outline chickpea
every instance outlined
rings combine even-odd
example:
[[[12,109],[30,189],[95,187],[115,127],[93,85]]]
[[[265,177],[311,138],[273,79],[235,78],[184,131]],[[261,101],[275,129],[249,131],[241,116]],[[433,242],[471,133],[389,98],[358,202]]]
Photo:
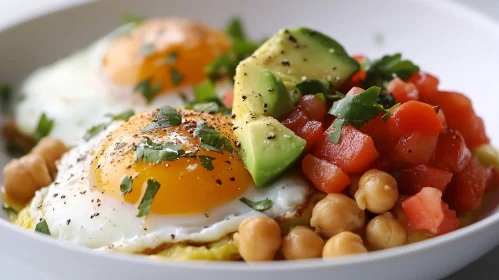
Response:
[[[320,258],[322,254],[322,250],[324,245],[324,242],[320,236],[312,230],[305,227],[299,226],[292,229],[287,236],[284,237],[282,245],[282,252],[286,260],[293,260],[315,258]]]
[[[26,203],[33,198],[36,191],[45,186],[49,185],[52,181],[48,168],[44,160],[40,155],[34,154],[29,154],[19,159],[14,159],[4,167],[3,172],[6,194],[15,201],[19,203]]]
[[[358,235],[350,232],[342,232],[330,238],[325,244],[322,253],[323,259],[334,257],[356,254],[367,253],[367,249],[363,244],[362,238]]]
[[[359,188],[355,194],[355,199],[359,208],[378,214],[383,214],[392,208],[395,204],[398,198],[398,189],[396,180],[389,174],[375,169],[371,169],[363,174],[359,182]]]
[[[403,225],[399,222],[397,220],[391,213],[387,212],[374,218],[367,224],[366,229],[366,241],[376,249],[384,249],[396,247],[405,244],[407,237],[407,232]]]
[[[60,141],[60,140],[48,137],[43,137],[38,143],[32,150],[31,153],[40,155],[44,159],[47,166],[51,174],[54,175],[57,171],[56,165],[56,161],[60,159],[67,150],[66,146]]]
[[[318,202],[313,209],[312,216],[310,223],[316,230],[319,233],[324,237],[328,238],[343,231],[358,231],[362,229],[365,223],[365,213],[357,205],[354,200],[343,194],[328,194],[325,198]]]
[[[239,247],[239,252],[243,259],[248,262],[263,261],[269,261],[273,260],[276,253],[280,247],[281,243],[281,233],[278,224],[271,218],[264,216],[255,216],[245,219],[239,226],[239,233],[234,235],[235,244]]]

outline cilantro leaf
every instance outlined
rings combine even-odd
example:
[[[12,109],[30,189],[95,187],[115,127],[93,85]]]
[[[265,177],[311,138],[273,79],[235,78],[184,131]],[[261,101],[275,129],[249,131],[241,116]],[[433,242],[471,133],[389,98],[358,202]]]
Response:
[[[324,94],[322,93],[318,93],[314,95],[316,96],[324,102],[326,102],[326,98]]]
[[[384,117],[382,117],[385,122],[390,118],[391,113],[393,110],[401,105],[402,104],[398,103],[394,105],[389,109],[388,109],[384,115],[382,116]]]
[[[344,124],[344,120],[342,119],[337,119],[333,122],[332,126],[334,129],[334,131],[330,133],[328,137],[328,141],[334,143],[334,144],[338,144],[340,140],[342,128]]]
[[[177,85],[180,84],[183,79],[183,75],[175,69],[173,68],[171,68],[171,78],[173,85]]]
[[[49,235],[51,235],[48,225],[45,219],[42,219],[36,224],[35,231],[41,233]]]
[[[237,54],[250,54],[256,51],[258,48],[260,44],[253,42],[241,39],[233,39],[232,51]]]
[[[296,84],[296,86],[300,91],[303,95],[308,94],[315,94],[320,93],[327,94],[333,86],[332,83],[328,82],[325,83],[319,80],[306,80]]]
[[[157,129],[166,128],[180,125],[182,122],[182,117],[181,113],[170,106],[168,105],[167,105],[159,109],[159,111],[152,123],[142,130],[142,132],[146,132],[151,131]]]
[[[16,141],[12,139],[10,140],[8,140],[5,146],[5,149],[9,156],[10,156],[13,158],[19,158],[25,155],[29,152],[29,149],[26,148],[22,146]]]
[[[110,123],[106,123],[104,124],[100,124],[90,127],[86,132],[83,138],[86,142],[98,134],[105,129],[106,129],[109,124]]]
[[[345,94],[342,93],[337,91],[335,94],[325,94],[324,92],[324,97],[329,100],[333,100],[336,101],[341,99],[345,97]]]
[[[127,24],[137,25],[141,24],[144,20],[144,19],[134,15],[130,14],[127,14],[123,15],[123,21]]]
[[[143,45],[142,45],[140,49],[140,55],[145,57],[149,56],[153,54],[155,50],[155,48],[154,44],[150,43],[148,43]]]
[[[250,200],[244,197],[243,197],[239,199],[241,200],[240,201],[244,203],[255,210],[260,211],[260,212],[265,211],[269,209],[273,206],[273,201],[267,198],[264,200],[263,200],[256,202]]]
[[[0,101],[2,110],[6,110],[7,109],[9,104],[12,97],[12,88],[7,84],[0,84]]]
[[[121,196],[125,196],[124,195],[131,192],[132,190],[132,186],[133,180],[132,176],[124,176],[120,184],[120,185]]]
[[[210,80],[216,80],[221,78],[227,76],[233,77],[235,74],[235,70],[239,61],[234,55],[229,56],[229,54],[225,53],[227,54],[223,54],[215,59],[205,68],[205,72]]]
[[[146,79],[141,81],[135,86],[134,91],[141,93],[144,97],[149,102],[153,99],[160,90],[162,86],[161,82],[160,84],[159,82],[153,85],[151,83],[151,79]]]
[[[165,161],[174,161],[180,158],[186,152],[182,149],[182,145],[176,144],[171,142],[167,142],[163,144],[153,142],[150,138],[146,137],[145,140],[141,140],[135,148],[136,156],[137,161],[141,160],[145,162],[149,162],[158,163]]]
[[[217,102],[220,102],[219,98],[216,91],[215,87],[212,81],[208,80],[206,80],[194,88],[195,100],[196,103]]]
[[[51,131],[54,125],[54,121],[53,119],[49,119],[45,113],[43,113],[40,117],[35,132],[33,136],[36,141],[38,141],[42,138],[50,134]]]
[[[3,205],[2,206],[2,210],[9,216],[18,214],[18,213],[15,209],[11,207],[6,204],[5,204]]]
[[[244,32],[240,18],[236,18],[238,17],[231,19],[228,24],[225,31],[232,39],[239,39],[243,40],[246,39],[245,32]]]
[[[335,102],[329,112],[329,113],[339,118],[344,119],[344,125],[352,125],[357,128],[375,118],[381,112],[385,112],[385,110],[381,104],[376,102],[380,92],[380,88],[374,86],[359,94],[348,96],[340,100]]]
[[[107,116],[112,118],[112,120],[125,120],[125,121],[129,119],[129,118],[135,114],[134,110],[130,109],[127,110],[115,115],[109,114]]]
[[[114,150],[118,150],[125,146],[127,144],[124,142],[119,142],[115,144]]]
[[[198,156],[203,167],[208,170],[213,170],[214,168],[212,161],[216,159],[217,158],[210,157],[212,156],[208,156],[200,155],[202,156]]]
[[[215,151],[219,153],[223,153],[223,150],[233,153],[235,151],[232,146],[230,139],[220,134],[214,127],[210,126],[203,122],[200,122],[194,132],[194,135],[200,138],[201,146],[204,149],[208,151]]]
[[[152,179],[148,179],[147,183],[147,187],[145,192],[142,198],[138,208],[138,212],[137,217],[142,217],[148,215],[154,198],[160,187],[160,185],[156,180]]]
[[[199,103],[188,106],[189,108],[200,112],[209,113],[211,114],[219,112],[220,108],[220,106],[215,102],[208,102],[206,103]]]
[[[396,54],[383,56],[381,59],[375,61],[367,67],[366,78],[364,82],[364,87],[377,86],[385,88],[386,84],[395,77],[399,77],[403,80],[407,80],[411,75],[419,71],[419,67],[412,62],[408,60],[403,60],[401,53]]]

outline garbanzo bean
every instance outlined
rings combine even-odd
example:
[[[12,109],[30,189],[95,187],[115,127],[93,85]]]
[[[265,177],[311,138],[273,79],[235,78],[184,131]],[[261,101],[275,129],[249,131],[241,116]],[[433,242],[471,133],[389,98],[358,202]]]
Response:
[[[403,225],[399,222],[397,220],[391,213],[387,212],[374,218],[367,224],[366,229],[366,241],[376,249],[385,249],[400,246],[406,243],[407,237],[407,232]]]
[[[273,260],[276,253],[280,247],[281,243],[281,233],[277,222],[269,217],[263,216],[256,216],[245,219],[241,224],[240,222],[238,234],[234,237],[236,246],[237,245],[241,256],[246,262],[263,261],[269,261]]]
[[[310,222],[312,227],[314,227],[318,233],[327,238],[337,234],[343,231],[350,231],[355,232],[360,230],[364,227],[365,221],[365,213],[357,206],[356,202],[347,196],[342,194],[328,194],[327,196],[316,204],[313,210],[312,217]]]
[[[284,237],[281,250],[286,260],[308,259],[311,258],[320,258],[322,254],[322,250],[324,245],[324,242],[320,236],[312,230],[305,227],[299,226],[292,229],[289,234]]]
[[[334,236],[329,239],[324,246],[322,254],[323,258],[327,258],[336,257],[355,254],[366,253],[367,251],[366,247],[363,244],[362,238],[358,235],[350,232],[342,232]]]
[[[396,180],[389,174],[375,169],[371,169],[363,174],[359,182],[359,188],[355,194],[355,199],[360,209],[367,210],[373,213],[382,214],[391,209],[395,204],[398,198],[398,188]]]
[[[14,159],[4,167],[3,172],[6,195],[10,198],[19,203],[27,203],[32,199],[36,191],[45,186],[49,185],[52,181],[52,179],[44,159],[40,155],[34,154],[29,154],[19,159]]]
[[[66,146],[60,141],[60,140],[48,137],[43,137],[32,150],[31,153],[40,155],[44,159],[47,166],[52,176],[54,176],[57,171],[55,162],[60,159],[67,150]]]

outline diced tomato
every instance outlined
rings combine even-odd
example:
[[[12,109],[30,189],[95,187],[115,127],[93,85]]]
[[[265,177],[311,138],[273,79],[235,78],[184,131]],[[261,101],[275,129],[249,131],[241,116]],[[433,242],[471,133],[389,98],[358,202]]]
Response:
[[[418,90],[420,99],[425,102],[427,96],[430,96],[434,94],[437,90],[439,84],[439,80],[435,77],[430,74],[421,72],[419,73],[414,74],[409,78],[408,82],[413,83],[416,87]]]
[[[364,63],[366,60],[366,56],[362,54],[355,54],[357,55],[353,55],[352,58],[356,60],[356,61],[360,63]]]
[[[447,124],[445,115],[443,110],[441,109],[439,109],[437,115],[442,124],[444,128],[447,128]]]
[[[448,205],[442,201],[442,192],[437,189],[429,187],[425,187],[417,194],[408,198],[401,203],[409,223],[410,228],[416,231],[424,231],[433,235],[440,235],[457,229],[459,223],[455,211],[449,210]]]
[[[409,82],[405,82],[399,78],[394,78],[388,83],[387,87],[387,91],[392,93],[398,103],[403,103],[412,100],[417,100],[419,99],[419,95],[418,90],[415,85]]]
[[[362,81],[366,79],[366,75],[367,75],[366,71],[362,70],[360,70],[354,74],[351,78],[351,82],[354,84],[359,83]]]
[[[394,145],[389,132],[387,123],[383,120],[382,115],[379,116],[360,127],[360,131],[370,136],[373,140],[375,144],[377,150],[382,153],[389,150],[393,149]]]
[[[453,129],[448,129],[441,132],[438,138],[437,147],[432,161],[432,165],[440,169],[448,171],[454,173],[460,173],[468,164],[472,156],[470,151],[467,147],[464,140],[463,136],[457,131]]]
[[[491,175],[487,184],[487,186],[485,192],[489,192],[499,187],[499,170],[496,168],[492,166],[489,167],[491,174]]]
[[[320,121],[321,122],[323,121],[326,114],[326,105],[324,101],[323,101],[318,97],[314,95],[303,95],[298,104],[298,107],[306,116],[312,120]]]
[[[424,164],[429,163],[433,156],[435,152],[437,144],[438,136],[424,134],[422,133],[416,133],[400,139],[395,146],[395,152],[398,160],[406,163],[419,164]]]
[[[334,131],[333,127],[328,128],[323,135],[323,136],[316,144],[313,153],[316,157],[327,160],[329,162],[337,165],[342,168],[342,170],[348,173],[360,173],[366,171],[369,167],[379,155],[375,147],[372,139],[367,135],[350,126],[344,126],[342,129],[340,143],[336,144],[329,142],[327,138],[332,131]]]
[[[400,191],[409,195],[413,195],[419,192],[422,188],[427,187],[432,187],[437,189],[444,193],[447,186],[451,180],[452,176],[452,173],[443,170],[437,169],[427,165],[417,165],[410,168],[406,169],[400,171],[400,176],[398,182],[398,186]]]
[[[347,174],[343,172],[341,168],[324,160],[317,158],[309,154],[305,156],[302,162],[302,169],[304,174],[313,184],[318,190],[327,193],[340,193],[350,184],[350,180]]]
[[[290,129],[295,132],[297,132],[299,128],[303,127],[306,123],[310,121],[310,120],[301,109],[295,108],[290,114],[282,120],[281,119],[281,123]]]
[[[479,205],[492,175],[491,169],[484,166],[475,158],[473,158],[461,173],[454,176],[447,189],[444,200],[453,208],[458,211],[471,211],[476,209]]]
[[[231,108],[232,108],[233,104],[234,95],[232,90],[231,90],[227,92],[226,93],[223,98],[223,103],[226,107]]]
[[[388,128],[393,136],[399,138],[418,132],[430,135],[437,135],[443,130],[443,126],[437,115],[435,108],[427,104],[417,101],[408,101],[393,110],[388,121]]]
[[[306,142],[305,152],[308,152],[321,137],[324,132],[324,129],[321,122],[317,121],[308,121],[304,126],[299,128],[296,132],[297,135],[302,138],[306,140],[307,144]]]
[[[358,94],[364,92],[365,90],[359,87],[352,87],[348,92],[346,95],[346,96],[350,96]]]
[[[485,129],[484,123],[482,118],[474,115],[474,118],[470,118],[468,121],[469,126],[465,129],[461,131],[466,141],[467,146],[471,149],[474,149],[482,145],[490,143],[490,140],[486,134]]]

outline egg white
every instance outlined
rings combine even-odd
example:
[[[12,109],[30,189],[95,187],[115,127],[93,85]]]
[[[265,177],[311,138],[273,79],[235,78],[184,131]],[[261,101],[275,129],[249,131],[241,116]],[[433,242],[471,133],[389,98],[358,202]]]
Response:
[[[181,106],[184,102],[178,93],[182,92],[189,98],[193,98],[193,86],[187,86],[176,91],[164,93],[153,99],[151,103],[147,104],[145,99],[139,94],[134,91],[134,86],[118,86],[107,80],[101,68],[103,58],[112,42],[119,36],[123,36],[130,31],[130,26],[124,26],[96,42],[87,48],[57,62],[39,69],[30,75],[21,86],[20,92],[23,97],[15,109],[15,122],[20,131],[27,135],[33,135],[40,117],[44,113],[56,122],[49,136],[60,139],[68,146],[75,146],[80,143],[86,131],[92,126],[104,123],[109,121],[108,114],[117,114],[129,109],[133,109],[137,112],[160,107],[164,105]],[[220,97],[227,92],[232,89],[232,82],[228,80],[218,82],[215,86]]]
[[[164,243],[173,243],[182,241],[207,242],[218,240],[228,234],[236,231],[240,222],[248,217],[258,215],[267,215],[273,218],[292,214],[299,208],[306,203],[311,189],[300,176],[289,174],[282,177],[270,186],[260,189],[251,184],[243,196],[256,202],[268,198],[272,200],[274,204],[272,208],[262,213],[255,210],[236,199],[215,209],[209,213],[190,215],[158,215],[151,212],[147,218],[136,218],[138,210],[135,206],[102,193],[90,185],[88,178],[90,162],[100,143],[109,132],[117,128],[122,122],[116,122],[105,131],[89,141],[69,151],[59,162],[59,173],[54,183],[38,192],[30,205],[29,212],[34,225],[41,219],[45,219],[53,237],[96,249],[132,252],[140,252],[148,248],[155,248]]]

